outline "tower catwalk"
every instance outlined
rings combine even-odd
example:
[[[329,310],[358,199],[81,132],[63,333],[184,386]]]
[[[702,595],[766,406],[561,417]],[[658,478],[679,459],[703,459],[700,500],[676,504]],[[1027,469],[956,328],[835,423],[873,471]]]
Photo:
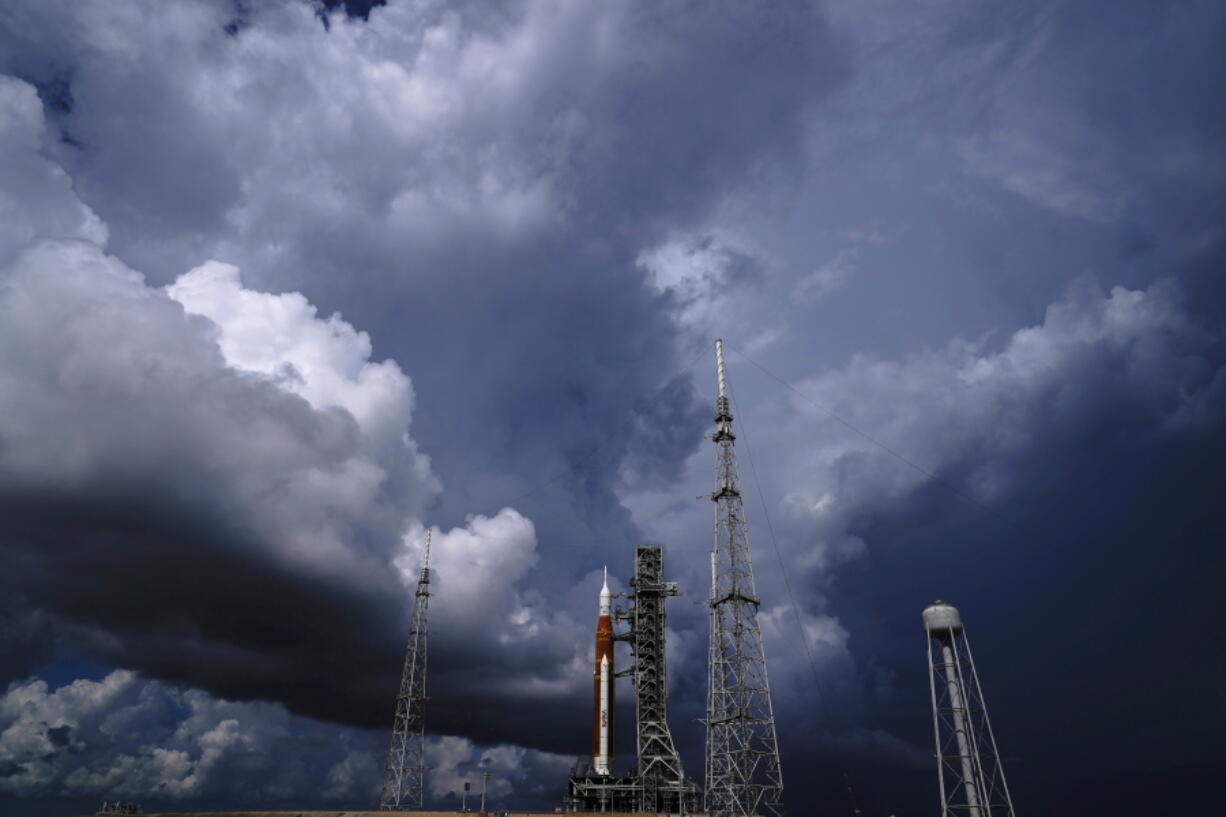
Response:
[[[970,649],[958,609],[937,600],[922,613],[927,639],[935,739],[943,817],[1015,817]]]
[[[715,342],[718,393],[713,440],[717,446],[716,489],[710,497],[716,504],[714,544],[711,559],[710,627],[705,778],[707,809],[711,817],[782,817],[785,813],[782,776],[762,639],[757,617],[760,602],[757,598],[735,455],[730,404],[727,395],[722,339]]]
[[[379,805],[382,810],[398,810],[408,808],[421,808],[423,802],[424,734],[423,706],[426,699],[425,690],[427,647],[427,613],[430,577],[429,564],[431,531],[427,529],[424,550],[423,564],[418,581],[400,687],[396,702],[393,732],[387,758]]]

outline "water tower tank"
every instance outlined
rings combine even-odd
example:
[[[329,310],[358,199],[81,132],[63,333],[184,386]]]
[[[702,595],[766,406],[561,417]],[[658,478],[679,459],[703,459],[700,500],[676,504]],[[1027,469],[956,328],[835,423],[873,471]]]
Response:
[[[960,634],[964,627],[958,610],[953,606],[938,599],[923,611],[923,619],[926,631],[932,638],[945,638]]]

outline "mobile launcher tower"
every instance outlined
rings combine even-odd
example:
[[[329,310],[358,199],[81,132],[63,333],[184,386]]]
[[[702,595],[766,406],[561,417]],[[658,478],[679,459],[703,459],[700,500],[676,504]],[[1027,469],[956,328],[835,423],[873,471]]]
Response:
[[[591,764],[581,760],[570,775],[564,807],[569,812],[633,811],[660,814],[692,814],[698,807],[699,798],[696,784],[686,778],[667,721],[667,682],[665,658],[665,599],[678,593],[677,584],[663,580],[661,547],[641,544],[636,551],[630,610],[616,610],[615,617],[630,624],[628,632],[613,634],[611,600],[606,580],[601,592],[595,651],[593,749]],[[614,704],[614,678],[633,675],[636,697],[636,730],[637,766],[621,777],[613,773]],[[627,670],[613,671],[613,641],[628,641],[635,663]]]
[[[928,659],[943,817],[1014,817],[1014,812],[960,612],[948,603],[937,601],[923,611],[923,621],[928,644]]]

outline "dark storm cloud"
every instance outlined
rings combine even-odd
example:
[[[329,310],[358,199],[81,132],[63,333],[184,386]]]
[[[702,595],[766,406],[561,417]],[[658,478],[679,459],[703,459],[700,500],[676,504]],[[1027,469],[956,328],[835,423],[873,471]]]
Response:
[[[931,745],[918,611],[938,595],[963,606],[1018,807],[1056,813],[1104,809],[1136,815],[1213,802],[1204,758],[1216,752],[1211,736],[1179,713],[1160,714],[1145,666],[1171,668],[1161,687],[1188,712],[1221,714],[1220,697],[1201,680],[1220,673],[1220,639],[1200,623],[1221,617],[1221,525],[1210,492],[1221,482],[1223,347],[1222,287],[1226,101],[1214,86],[1226,68],[1220,47],[1226,20],[1219,7],[1078,4],[943,4],[914,20],[912,5],[884,3],[837,6],[835,21],[854,26],[863,70],[830,108],[847,119],[847,130],[818,142],[826,173],[796,224],[882,230],[888,240],[863,250],[840,293],[797,317],[792,346],[782,340],[767,365],[786,372],[845,371],[813,397],[938,477],[935,481],[812,413],[813,424],[789,426],[777,448],[821,451],[802,472],[783,465],[803,457],[776,452],[759,472],[784,472],[767,496],[798,490],[810,508],[821,497],[838,524],[790,561],[824,553],[836,560],[812,573],[808,606],[835,616],[847,629],[856,667],[857,723],[886,727],[916,747]],[[1160,316],[1125,344],[1099,342],[1042,360],[1048,383],[1013,381],[979,423],[966,413],[989,376],[984,353],[1007,346],[1053,299],[1082,318],[1072,325],[1084,333],[1088,289],[1068,291],[1069,279],[1089,273],[1106,288],[1123,282]],[[889,813],[936,800],[934,772],[814,750],[812,738],[786,731],[783,744],[819,774],[807,804],[848,803],[839,768],[850,770],[862,809]],[[957,389],[914,360],[918,346],[942,348],[954,333],[983,341]],[[780,418],[768,407],[789,393],[744,365],[736,382],[769,397],[747,417],[760,458],[762,430]],[[874,695],[871,665],[893,673],[890,695]],[[912,359],[923,396],[902,385],[911,367],[884,363]],[[826,699],[831,677],[800,688]],[[1152,780],[1148,793],[1124,780]],[[920,415],[950,422],[912,425]]]
[[[447,490],[436,512],[447,525],[475,510],[489,512],[533,490],[533,515],[545,541],[559,543],[560,568],[552,590],[567,588],[594,548],[636,537],[611,490],[640,406],[676,381],[675,333],[664,304],[645,288],[635,260],[646,244],[709,213],[722,194],[755,175],[778,173],[798,152],[805,111],[845,74],[843,50],[814,11],[799,3],[764,18],[735,3],[703,8],[634,4],[585,9],[565,4],[527,3],[510,14],[391,4],[362,24],[338,24],[325,33],[291,5],[255,7],[243,37],[226,39],[209,25],[210,6],[182,3],[150,12],[42,11],[12,36],[13,63],[31,76],[47,51],[80,70],[73,92],[78,102],[64,127],[89,139],[91,150],[61,152],[83,196],[112,229],[111,250],[159,283],[210,256],[236,262],[257,287],[297,289],[372,332],[378,347],[412,373],[423,397],[417,423]],[[119,26],[134,50],[94,42],[92,32]],[[191,45],[173,48],[160,31],[166,25]],[[537,492],[539,483],[573,470],[577,475]],[[75,25],[55,25],[56,14],[73,16]]]
[[[897,787],[877,785],[875,805],[895,810],[923,788],[909,783],[930,739],[918,610],[937,596],[951,599],[984,618],[975,631],[993,642],[980,659],[996,667],[991,696],[1012,698],[993,718],[999,733],[1025,731],[1029,740],[1003,744],[1035,768],[1018,767],[1018,777],[1033,789],[1055,773],[1055,761],[1040,757],[1044,731],[1032,725],[1036,682],[1030,673],[1017,673],[1019,655],[1038,650],[1058,663],[1045,687],[1050,705],[1108,718],[1120,699],[1093,690],[1108,655],[1119,673],[1127,673],[1136,653],[1167,655],[1153,638],[1130,652],[1125,643],[1164,624],[1144,624],[1150,603],[1163,606],[1165,627],[1176,628],[1187,607],[1216,609],[1218,524],[1205,525],[1213,461],[1226,433],[1226,352],[1221,325],[1206,325],[1188,311],[1180,287],[1170,280],[1140,292],[1118,288],[1107,294],[1083,280],[1049,309],[1043,324],[1020,329],[998,349],[962,342],[899,362],[862,357],[796,385],[806,400],[738,366],[738,394],[753,382],[779,396],[750,411],[735,409],[758,457],[754,475],[772,501],[769,536],[756,500],[748,503],[757,543],[758,592],[775,602],[762,607],[776,711],[785,713],[780,739],[792,763],[823,769],[820,786],[802,788],[789,799],[793,808],[814,809],[840,791],[843,770],[898,779]],[[636,517],[658,529],[697,531],[710,511],[668,505],[653,513],[635,497]],[[1077,651],[1091,621],[1111,629],[1090,663]],[[775,535],[802,611],[800,627],[787,603],[789,591],[770,551]],[[1107,769],[1134,762],[1142,747],[1112,749]],[[699,457],[688,478],[694,494],[708,478],[708,463]],[[873,439],[857,436],[809,402],[810,398]],[[1172,739],[1181,727],[1151,727],[1142,733]],[[696,565],[705,541],[692,544],[690,565]],[[1195,681],[1178,686],[1203,699]],[[693,567],[685,584],[703,586]]]
[[[385,5],[388,0],[321,0],[322,7],[330,11],[342,7],[348,15],[366,20],[373,10]]]
[[[708,411],[709,334],[729,334],[745,479],[760,479],[799,610],[792,606],[748,482],[763,614],[788,777],[794,814],[838,809],[849,771],[863,809],[892,813],[935,798],[932,770],[915,767],[929,743],[916,611],[938,594],[965,607],[1018,798],[1042,810],[1059,799],[1074,756],[1098,754],[1078,791],[1123,790],[1117,774],[1155,738],[1167,757],[1210,746],[1191,714],[1163,719],[1128,656],[1216,678],[1198,619],[1220,619],[1215,500],[1222,441],[1222,184],[1221,11],[1204,7],[854,3],[831,8],[839,34],[808,8],[530,2],[494,12],[476,5],[389,3],[362,21],[292,3],[139,3],[41,2],[0,11],[0,69],[34,84],[4,86],[15,112],[0,135],[21,160],[0,164],[0,262],[13,316],[0,368],[9,377],[0,447],[11,571],[3,636],[29,670],[52,655],[85,655],[238,698],[267,697],[327,720],[385,727],[406,620],[398,571],[412,577],[423,523],[437,528],[431,718],[439,799],[482,757],[522,772],[509,786],[552,805],[566,764],[556,757],[584,746],[586,649],[597,565],[624,572],[632,539],[659,539],[687,595],[670,610],[674,725],[694,774],[703,690],[703,571],[710,527],[710,451],[693,454]],[[861,439],[738,360],[747,351],[921,469]],[[413,379],[403,408],[347,383],[386,357]],[[395,485],[359,496],[374,467],[388,469],[410,413],[414,463]],[[214,264],[172,299],[132,275],[165,285],[212,258],[241,267],[242,283]],[[1049,754],[1034,723],[1040,697],[1069,728]],[[1214,712],[1214,691],[1190,682],[1178,688],[1191,713]],[[326,756],[339,779],[369,778],[371,760]],[[332,338],[314,308],[370,335]],[[1203,767],[1171,761],[1153,774],[1177,783]],[[1035,676],[1049,654],[1078,688]],[[1144,621],[1134,593],[1162,607],[1160,633]],[[6,270],[38,238],[45,263]],[[773,223],[797,194],[791,237]],[[293,720],[288,733],[316,736],[319,724]],[[288,482],[302,489],[286,502],[268,501]],[[60,720],[30,730],[50,745]],[[229,703],[240,726],[260,714]],[[79,319],[99,304],[109,324]]]
[[[1168,800],[1156,787],[1144,793],[1117,789],[1122,770],[1156,779],[1184,781],[1177,801],[1187,807],[1212,797],[1201,758],[1215,746],[1192,713],[1220,712],[1219,696],[1204,680],[1220,671],[1221,640],[1197,624],[1224,615],[1219,589],[1226,572],[1219,545],[1224,531],[1212,496],[1226,439],[1221,337],[1200,350],[1215,367],[1192,379],[1196,396],[1177,424],[1160,401],[1121,399],[1117,377],[1105,378],[1076,404],[1093,409],[1093,422],[1079,431],[1057,418],[1036,417],[1037,445],[1009,453],[1003,466],[1015,473],[1014,486],[991,504],[996,514],[965,505],[934,484],[858,525],[877,562],[890,570],[845,571],[832,598],[841,615],[859,622],[857,656],[877,655],[898,668],[897,696],[878,705],[878,717],[897,725],[898,733],[921,744],[930,731],[917,611],[932,597],[953,598],[964,610],[1012,789],[1036,810],[1089,809],[1101,801],[1126,814],[1162,809]],[[1138,666],[1170,668],[1162,689],[1185,703],[1176,713],[1153,700],[1154,687]],[[1053,774],[1076,767],[1094,792],[1050,785]],[[962,461],[942,473],[956,485],[973,484],[971,463]],[[1042,664],[1040,672],[1018,672],[1032,660]]]
[[[175,295],[197,309],[224,308],[229,331],[185,308],[100,249],[107,229],[74,195],[61,170],[38,154],[46,136],[33,88],[6,78],[0,84],[6,115],[0,136],[16,161],[4,167],[3,201],[22,203],[0,238],[0,346],[0,503],[7,521],[0,542],[5,558],[6,681],[21,676],[58,654],[81,655],[182,680],[193,677],[229,695],[275,697],[288,688],[299,709],[317,711],[375,694],[401,639],[402,585],[388,563],[403,551],[399,537],[438,487],[406,432],[412,404],[412,385],[392,364],[370,364],[368,341],[338,320],[319,322],[305,300],[271,299],[241,289],[233,270],[212,265],[179,280]],[[367,668],[353,692],[327,691],[328,677],[350,662]],[[270,353],[277,360],[274,372],[256,372]],[[295,679],[294,663],[318,667]],[[244,309],[265,313],[244,324]]]
[[[168,291],[148,289],[139,277],[86,242],[44,242],[26,251],[3,274],[0,333],[5,344],[0,502],[8,521],[1,544],[11,569],[2,580],[6,596],[31,605],[14,616],[13,634],[53,628],[59,650],[207,688],[229,698],[269,698],[318,717],[370,726],[383,723],[403,641],[405,591],[393,561],[405,556],[401,535],[420,540],[420,505],[437,491],[427,466],[403,435],[411,400],[407,379],[393,367],[363,362],[362,339],[337,320],[318,322],[301,299],[277,299],[240,289],[225,269],[205,267],[183,277]],[[523,594],[517,587],[538,559],[532,523],[509,510],[435,536],[442,640],[456,647],[436,651],[434,678],[459,697],[481,689],[503,709],[509,696],[536,699],[543,706],[575,686],[569,668],[583,631],[537,594]],[[443,706],[436,727],[495,740],[515,724],[446,717]],[[287,339],[282,331],[299,333],[293,348],[282,349],[286,379],[258,375],[259,357]],[[222,326],[188,313],[170,294],[192,309],[211,310]],[[43,652],[5,670],[22,675]]]
[[[87,244],[47,243],[32,248],[4,273],[0,311],[5,353],[0,430],[0,500],[5,516],[6,592],[67,623],[58,635],[117,665],[156,669],[165,677],[186,678],[197,668],[225,693],[270,696],[285,682],[300,689],[294,696],[327,697],[313,688],[351,660],[374,672],[380,654],[394,650],[400,584],[386,566],[398,550],[400,529],[414,505],[432,492],[429,482],[416,484],[394,464],[372,496],[333,490],[335,480],[359,480],[363,471],[379,468],[376,458],[364,452],[363,432],[347,413],[315,409],[305,400],[227,366],[204,320],[186,315],[178,304]],[[287,670],[295,655],[320,669],[294,685]],[[343,649],[319,651],[321,640]],[[293,610],[293,615],[267,615],[274,609]]]
[[[359,405],[324,406],[292,384],[303,363],[258,352],[274,335],[246,332],[272,316],[272,299],[245,314],[247,292],[205,273],[201,299],[172,289],[174,296],[218,325],[189,317],[117,258],[162,284],[210,257],[239,262],[246,282],[301,290],[373,334],[377,349],[418,372],[414,438],[425,438],[446,488],[434,517],[458,529],[436,536],[442,629],[433,666],[440,689],[432,730],[563,749],[583,723],[575,664],[587,629],[568,614],[591,601],[568,593],[605,547],[622,547],[638,535],[613,491],[623,470],[663,485],[698,438],[689,381],[673,354],[677,334],[666,301],[646,286],[637,259],[646,244],[703,216],[723,192],[795,154],[804,109],[839,77],[841,57],[819,17],[802,8],[763,22],[732,4],[709,10],[527,4],[508,17],[451,16],[443,9],[380,8],[369,27],[336,19],[326,32],[292,5],[252,5],[242,30],[228,36],[226,9],[182,2],[136,7],[45,5],[22,9],[5,20],[6,69],[47,88],[65,76],[73,103],[56,111],[51,131],[26,145],[29,166],[67,167],[75,188],[110,231],[107,259],[95,248],[53,244],[28,252],[9,274],[10,315],[30,307],[29,322],[10,324],[27,356],[8,358],[31,426],[9,434],[29,451],[6,449],[7,548],[21,567],[30,606],[53,614],[62,649],[235,697],[274,698],[301,712],[350,723],[383,724],[398,670],[405,597],[388,562],[401,550],[397,524],[421,518],[421,504],[436,495],[427,470],[354,499],[342,471],[310,490],[315,469],[391,468],[396,446],[363,425]],[[322,561],[350,550],[352,569],[317,572],[294,557],[301,548],[323,547]],[[107,243],[106,227],[51,231],[41,222],[12,242],[47,234]],[[88,389],[52,376],[87,352]],[[309,488],[278,507],[267,492],[298,474]],[[72,474],[31,471],[35,456],[59,464],[71,455]],[[535,523],[495,510],[523,496]],[[74,326],[71,345],[45,334],[53,324]],[[288,329],[310,343],[314,313]],[[341,504],[322,528],[315,509]],[[59,415],[37,416],[39,401],[58,407]],[[574,718],[540,718],[568,705]],[[86,319],[98,303],[107,324]]]
[[[1013,44],[995,52],[1000,75],[994,81],[979,132],[961,144],[969,168],[1001,183],[1005,188],[1057,212],[1093,222],[1114,223],[1121,232],[1136,223],[1187,240],[1219,225],[1225,174],[1220,146],[1226,127],[1226,104],[1211,89],[1226,64],[1212,44],[1226,25],[1222,9],[1189,9],[1133,2],[1126,13],[1103,15],[1089,5],[1059,10],[1044,16],[1030,14],[1019,35],[1015,15],[989,11],[969,15],[950,35],[957,48],[987,48],[992,44]]]
[[[1175,311],[1126,347],[1088,349],[1052,370],[1067,369],[1041,392],[1009,389],[977,441],[967,447],[966,394],[956,389],[941,407],[888,388],[876,393],[830,388],[823,402],[940,477],[934,482],[880,452],[830,457],[813,468],[839,470],[830,508],[846,495],[869,497],[838,526],[856,559],[812,578],[821,595],[810,603],[847,625],[860,680],[860,723],[883,724],[917,747],[931,739],[917,612],[937,595],[961,604],[976,642],[989,700],[1018,804],[1047,812],[1109,808],[1136,815],[1171,807],[1158,792],[1177,781],[1183,807],[1212,801],[1201,760],[1213,745],[1191,721],[1157,714],[1136,666],[1176,666],[1164,687],[1196,712],[1220,712],[1220,701],[1199,679],[1214,674],[1220,648],[1195,622],[1220,616],[1221,534],[1207,491],[1220,480],[1222,347],[1223,98],[1211,86],[1223,71],[1221,10],[1138,4],[1117,15],[1096,6],[988,7],[952,4],[927,21],[926,33],[870,17],[883,6],[848,12],[868,42],[884,43],[842,103],[879,139],[860,154],[851,140],[822,145],[846,162],[847,185],[830,179],[829,208],[807,217],[839,220],[862,199],[861,222],[911,224],[859,257],[867,274],[851,277],[838,306],[809,322],[849,350],[945,343],[954,323],[973,336],[1018,322],[1087,270],[1105,285],[1123,282]],[[806,749],[812,741],[787,735],[799,761],[829,770],[810,802],[847,802],[839,770],[850,767],[862,808],[901,812],[905,804],[935,800],[933,774]],[[886,152],[935,171],[909,173],[916,195],[899,193],[897,179],[872,187]],[[958,429],[909,426],[919,410],[961,418]],[[892,695],[872,697],[870,663],[893,671]],[[1120,769],[1155,780],[1151,795],[1124,784]],[[921,480],[923,486],[894,494],[888,474]],[[959,180],[966,171],[999,187],[990,193]],[[901,140],[874,130],[884,123],[907,124]],[[869,334],[854,324],[884,313]],[[949,487],[993,509],[958,500]],[[1051,784],[1081,775],[1085,786]],[[937,394],[940,376],[922,377]],[[1059,731],[1035,726],[1039,714]],[[804,476],[792,471],[784,491]]]

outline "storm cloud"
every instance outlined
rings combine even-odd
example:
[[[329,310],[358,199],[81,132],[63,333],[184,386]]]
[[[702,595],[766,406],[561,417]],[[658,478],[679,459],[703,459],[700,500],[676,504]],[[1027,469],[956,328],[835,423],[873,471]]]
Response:
[[[0,702],[0,791],[68,813],[71,797],[120,797],[236,808],[247,803],[369,805],[377,780],[425,529],[433,530],[429,798],[447,804],[478,767],[496,770],[491,789],[504,805],[555,806],[569,758],[584,750],[592,600],[606,562],[621,590],[635,541],[664,542],[666,570],[682,584],[669,616],[673,725],[691,774],[700,771],[710,510],[710,340],[724,335],[785,768],[793,813],[837,811],[852,782],[863,810],[902,814],[936,798],[917,611],[939,594],[964,607],[1018,805],[1046,813],[1109,803],[1121,815],[1166,807],[1128,782],[1149,775],[1192,805],[1215,750],[1193,715],[1162,716],[1134,667],[1162,663],[1189,713],[1215,713],[1220,639],[1198,623],[1221,619],[1220,484],[1226,373],[1222,318],[1223,204],[1222,12],[1203,5],[791,3],[764,9],[739,4],[355,2],[11,2],[0,13],[0,337],[0,627],[8,692]],[[1064,684],[1032,668],[1056,665]]]

